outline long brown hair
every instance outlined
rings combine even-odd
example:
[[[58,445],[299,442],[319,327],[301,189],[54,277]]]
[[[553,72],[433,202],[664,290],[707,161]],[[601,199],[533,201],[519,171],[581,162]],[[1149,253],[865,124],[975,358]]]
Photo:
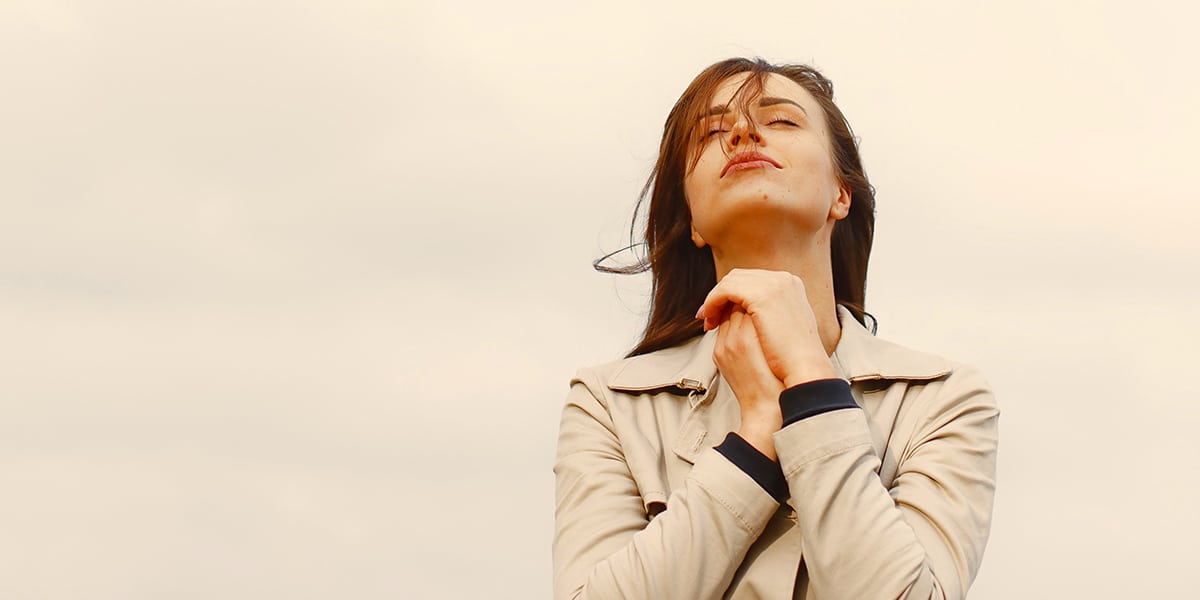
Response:
[[[691,240],[691,214],[684,193],[684,179],[698,157],[693,151],[704,132],[697,126],[720,85],[732,75],[750,73],[735,97],[757,96],[769,74],[779,74],[799,84],[815,98],[824,113],[831,140],[833,160],[840,182],[850,190],[852,199],[848,216],[836,223],[830,240],[835,299],[864,324],[865,282],[874,226],[874,191],[863,170],[856,140],[844,115],[833,101],[833,84],[816,70],[806,65],[774,65],[760,59],[733,58],[716,63],[703,70],[680,96],[667,118],[656,164],[638,199],[630,232],[633,239],[638,213],[649,196],[649,206],[644,237],[646,248],[644,258],[632,265],[611,268],[598,259],[594,268],[604,272],[628,274],[652,271],[652,298],[649,320],[641,340],[628,356],[638,355],[670,347],[703,333],[702,323],[693,316],[716,283],[715,267],[710,247],[697,248]]]

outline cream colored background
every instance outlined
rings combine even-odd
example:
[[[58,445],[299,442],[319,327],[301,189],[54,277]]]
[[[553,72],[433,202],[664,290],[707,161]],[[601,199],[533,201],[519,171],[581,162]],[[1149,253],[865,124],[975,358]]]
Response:
[[[646,281],[593,274],[589,261],[622,245],[632,204],[652,162],[665,113],[695,72],[734,54],[813,63],[833,79],[878,191],[878,233],[867,297],[884,337],[980,365],[993,381],[1003,409],[1001,460],[993,536],[972,599],[1191,597],[1200,484],[1196,372],[1198,108],[1196,13],[1153,2],[698,3],[82,2],[7,0],[0,12],[0,599],[545,597],[549,594],[553,456],[559,408],[575,367],[621,356],[640,328]]]

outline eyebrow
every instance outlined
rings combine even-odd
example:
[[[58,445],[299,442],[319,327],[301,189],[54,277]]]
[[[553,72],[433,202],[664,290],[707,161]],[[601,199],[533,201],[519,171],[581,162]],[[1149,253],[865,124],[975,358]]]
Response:
[[[796,101],[790,99],[778,97],[761,97],[758,102],[758,107],[766,107],[781,104],[789,104],[798,108],[807,116],[808,114],[806,109]],[[728,106],[717,105],[710,108],[706,116],[716,116],[726,114],[729,112]]]

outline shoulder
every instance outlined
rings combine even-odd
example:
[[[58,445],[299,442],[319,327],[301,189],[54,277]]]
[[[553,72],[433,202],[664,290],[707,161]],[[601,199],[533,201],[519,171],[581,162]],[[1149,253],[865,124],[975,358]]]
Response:
[[[875,381],[933,381],[942,379],[954,371],[956,364],[938,355],[913,349],[877,336],[870,332],[846,313],[841,318],[842,333],[833,356],[844,377],[853,383]]]
[[[880,427],[889,431],[887,443],[904,464],[919,449],[941,446],[928,446],[929,442],[946,443],[980,456],[991,456],[997,445],[999,410],[991,385],[981,370],[974,365],[949,359],[941,355],[914,349],[889,341],[875,338],[871,345],[878,352],[872,373],[859,375],[852,383],[862,394],[863,406],[880,421]]]
[[[959,385],[971,385],[987,387],[987,383],[978,369],[971,365],[949,359],[941,355],[912,348],[875,335],[867,330],[847,313],[841,314],[842,334],[834,356],[844,376],[853,383],[878,382],[885,385],[896,382],[905,382],[909,387],[930,384],[940,387],[948,383]]]
[[[921,421],[936,423],[956,419],[967,413],[994,414],[997,410],[991,386],[980,370],[973,365],[949,359],[941,355],[912,348],[874,335],[846,313],[842,317],[842,337],[834,355],[844,377],[864,391],[899,392],[902,412]]]
[[[583,385],[599,398],[606,396],[611,392],[634,394],[665,391],[683,393],[707,388],[718,373],[712,361],[712,344],[716,341],[712,333],[695,337],[679,345],[649,353],[625,358],[579,369],[571,381],[572,385]]]
[[[885,348],[887,359],[883,362],[890,367],[883,370],[906,374],[882,378],[873,384],[889,388],[896,385],[903,389],[902,412],[913,418],[919,430],[939,430],[952,423],[963,425],[969,423],[981,424],[994,422],[999,412],[992,386],[982,371],[976,365],[949,359],[941,355],[912,349],[893,342],[880,340],[880,348]]]

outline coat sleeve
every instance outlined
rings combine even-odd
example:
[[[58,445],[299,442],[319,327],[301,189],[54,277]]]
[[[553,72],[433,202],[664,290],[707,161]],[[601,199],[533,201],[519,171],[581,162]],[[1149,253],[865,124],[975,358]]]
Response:
[[[989,532],[995,483],[998,409],[985,381],[972,369],[961,367],[944,380],[927,384],[905,396],[906,409],[920,412],[903,455],[899,457],[895,481],[884,483],[878,475],[880,466],[864,411],[857,409],[835,410],[795,422],[775,434],[776,447],[802,530],[802,548],[812,590],[817,598],[963,599],[978,570]],[[893,431],[891,435],[909,435],[904,431]]]
[[[651,519],[629,468],[601,386],[591,374],[583,370],[573,382],[562,415],[555,468],[556,504],[553,549],[555,598],[621,598],[692,599],[721,598],[749,548],[759,536],[780,505],[758,483],[713,449],[706,450],[697,460],[684,485],[667,497],[666,510]]]

